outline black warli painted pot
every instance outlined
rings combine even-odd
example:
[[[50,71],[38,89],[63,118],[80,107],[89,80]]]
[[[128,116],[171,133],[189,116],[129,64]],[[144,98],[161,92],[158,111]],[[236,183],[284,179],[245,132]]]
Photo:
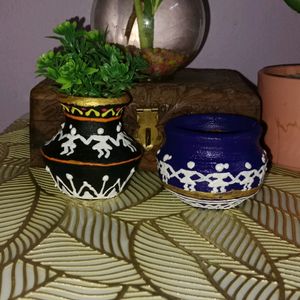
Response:
[[[109,99],[103,98],[93,98],[71,97],[61,96],[60,100],[65,116],[66,121],[62,125],[58,133],[48,142],[42,148],[42,154],[46,162],[46,168],[50,173],[57,187],[64,193],[70,196],[88,200],[110,198],[115,196],[120,193],[135,171],[138,161],[141,156],[141,152],[138,144],[123,131],[121,120],[123,110],[129,101],[129,97],[125,96],[120,98]]]

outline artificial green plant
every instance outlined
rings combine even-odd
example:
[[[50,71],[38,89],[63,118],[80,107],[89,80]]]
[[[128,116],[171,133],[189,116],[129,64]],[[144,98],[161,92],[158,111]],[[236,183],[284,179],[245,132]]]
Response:
[[[97,30],[89,31],[79,27],[77,22],[72,22],[66,21],[56,27],[52,31],[57,35],[50,37],[59,40],[60,46],[57,51],[50,51],[41,55],[37,61],[37,68],[36,73],[52,80],[58,85],[60,92],[69,95],[89,97],[114,98],[119,97],[132,87],[135,82],[144,77],[142,71],[147,68],[147,63],[141,56],[133,56],[117,47],[106,42],[106,34]]]
[[[154,21],[155,15],[159,7],[163,0],[134,0],[134,4],[138,27],[140,43],[140,47],[143,48],[153,48],[154,34]]]
[[[300,13],[300,0],[284,0],[291,8],[295,10],[299,13]]]

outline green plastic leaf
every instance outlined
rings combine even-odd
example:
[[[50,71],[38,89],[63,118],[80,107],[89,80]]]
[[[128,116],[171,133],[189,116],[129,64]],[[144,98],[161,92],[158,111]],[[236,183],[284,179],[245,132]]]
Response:
[[[91,66],[91,68],[87,68],[87,74],[90,75],[91,75],[99,71],[100,70],[96,68],[92,68]]]
[[[56,27],[53,30],[53,32],[60,35],[64,35],[69,33],[70,32],[74,32],[77,27],[77,23],[75,22],[66,21],[60,24]]]
[[[71,81],[66,78],[60,77],[56,80],[56,81],[62,85],[61,88],[62,90],[69,89],[73,85]]]
[[[55,56],[54,51],[51,50],[47,52],[48,53],[43,54],[40,56],[40,60],[44,62],[50,62],[54,57]]]
[[[284,0],[287,4],[290,7],[295,10],[299,13],[300,11],[300,0]]]
[[[97,42],[97,41],[100,42],[104,42],[105,40],[105,34],[104,34],[97,30],[91,30],[93,31],[86,32],[85,35],[87,39],[87,40]]]
[[[143,77],[140,73],[144,70],[145,62],[143,58],[135,59],[116,46],[106,42],[106,37],[107,31],[103,32],[96,30],[89,31],[84,29],[79,28],[76,22],[67,21],[60,24],[52,30],[59,36],[51,36],[60,42],[60,47],[55,51],[50,51],[40,56],[37,61],[36,72],[39,75],[54,80],[58,85],[61,92],[69,95],[91,97],[109,97],[114,98],[119,97],[132,87],[134,83]],[[151,1],[147,1],[148,4],[151,9]]]
[[[57,72],[54,68],[50,67],[48,67],[47,70],[49,78],[54,79],[54,81],[57,77]]]

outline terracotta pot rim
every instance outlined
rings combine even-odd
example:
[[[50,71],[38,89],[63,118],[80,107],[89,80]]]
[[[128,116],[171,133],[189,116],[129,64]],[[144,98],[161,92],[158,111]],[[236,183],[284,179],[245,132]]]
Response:
[[[285,64],[281,65],[277,65],[269,66],[262,68],[259,72],[260,75],[272,77],[276,78],[280,78],[288,80],[299,80],[300,78],[295,77],[291,77],[292,74],[293,76],[296,72],[296,70],[299,70],[299,75],[300,73],[300,64]],[[291,72],[287,73],[289,69],[290,71]]]

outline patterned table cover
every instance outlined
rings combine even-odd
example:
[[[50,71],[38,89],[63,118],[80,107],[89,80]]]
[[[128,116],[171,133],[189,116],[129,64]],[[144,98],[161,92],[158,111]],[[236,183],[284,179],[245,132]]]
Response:
[[[252,199],[245,201],[239,208],[221,211],[201,210],[184,204],[169,192],[163,189],[157,176],[150,172],[138,171],[125,191],[117,197],[109,200],[89,202],[75,200],[63,195],[55,188],[49,175],[43,168],[29,168],[29,140],[28,119],[19,119],[0,138],[0,299],[192,299],[294,299],[300,299],[300,176],[296,173],[274,167],[268,175],[262,190]]]

